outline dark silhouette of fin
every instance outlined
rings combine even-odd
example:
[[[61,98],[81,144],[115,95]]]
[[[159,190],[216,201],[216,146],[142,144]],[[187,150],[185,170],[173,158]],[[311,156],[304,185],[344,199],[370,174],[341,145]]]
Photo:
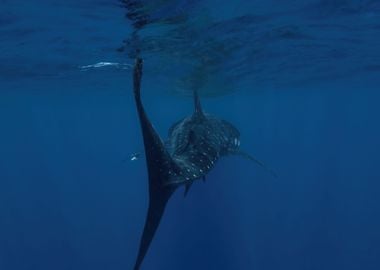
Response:
[[[145,155],[148,169],[149,183],[149,204],[148,211],[137,258],[134,268],[134,270],[140,269],[141,264],[146,254],[162,218],[167,202],[176,188],[169,185],[169,176],[171,172],[178,172],[178,168],[171,158],[159,136],[153,127],[147,116],[141,101],[140,91],[141,87],[142,67],[143,63],[141,58],[137,58],[135,64],[133,77],[134,95],[142,132],[145,150]]]
[[[185,185],[185,188],[184,197],[186,197],[193,183],[193,182],[190,183]]]
[[[173,192],[167,191],[166,190],[164,194],[159,191],[154,194],[159,194],[159,196],[154,196],[150,195],[149,202],[149,206],[144,228],[140,243],[140,247],[134,268],[134,270],[139,270],[143,260],[147,252],[159,225],[165,209],[168,200]]]
[[[278,178],[277,174],[271,169],[266,166],[263,162],[259,160],[247,153],[242,151],[239,151],[235,153],[235,154],[239,155],[245,158],[254,162],[266,170],[270,173],[271,173],[274,178]]]
[[[196,90],[193,91],[194,101],[195,115],[199,117],[205,118],[203,117],[205,117],[202,109],[200,99],[198,93],[198,91]]]
[[[202,178],[203,182],[206,182],[206,176],[203,176]]]

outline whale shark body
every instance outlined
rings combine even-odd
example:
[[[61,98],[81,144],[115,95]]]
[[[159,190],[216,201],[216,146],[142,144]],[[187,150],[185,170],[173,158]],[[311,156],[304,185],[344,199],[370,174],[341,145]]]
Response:
[[[233,125],[226,121],[204,113],[197,93],[194,91],[194,105],[195,109],[193,114],[175,123],[169,130],[169,135],[166,142],[162,141],[160,137],[152,125],[144,109],[140,95],[143,62],[139,57],[135,64],[133,75],[133,89],[135,101],[143,137],[149,180],[149,203],[147,215],[134,270],[139,270],[161,220],[167,203],[172,194],[181,186],[185,186],[185,196],[194,182],[201,179],[205,180],[205,176],[214,166],[220,157],[232,154],[239,154],[252,160],[263,166],[261,162],[239,150],[240,142],[240,133]]]

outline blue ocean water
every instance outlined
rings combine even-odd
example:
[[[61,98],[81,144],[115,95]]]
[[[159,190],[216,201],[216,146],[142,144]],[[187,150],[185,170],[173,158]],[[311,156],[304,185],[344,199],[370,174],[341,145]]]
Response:
[[[216,1],[145,1],[83,0],[79,1],[39,0],[32,1],[2,0],[0,4],[0,167],[0,270],[100,269],[133,269],[148,204],[148,186],[145,159],[129,161],[130,154],[144,150],[132,94],[131,68],[136,48],[144,59],[143,101],[155,127],[164,139],[172,122],[192,113],[193,107],[189,93],[195,86],[199,89],[205,111],[232,122],[241,132],[241,147],[275,170],[279,178],[273,178],[267,171],[239,157],[222,158],[207,178],[207,182],[196,182],[185,199],[181,188],[170,200],[164,218],[141,269],[238,269],[279,270],[380,269],[380,173],[379,167],[380,133],[379,117],[380,49],[380,2],[347,0],[271,1],[238,1],[227,3]],[[138,2],[137,9],[127,9],[125,2]],[[144,25],[136,29],[136,22]]]

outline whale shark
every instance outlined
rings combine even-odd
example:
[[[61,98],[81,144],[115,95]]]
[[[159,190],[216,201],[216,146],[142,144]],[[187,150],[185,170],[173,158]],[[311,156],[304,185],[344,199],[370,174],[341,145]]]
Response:
[[[133,72],[133,92],[143,138],[149,183],[149,204],[145,224],[141,238],[137,258],[135,263],[134,270],[139,270],[159,225],[166,206],[173,193],[181,186],[185,187],[185,197],[196,180],[205,180],[206,175],[212,170],[219,158],[226,155],[237,154],[249,159],[264,167],[263,163],[246,153],[240,151],[240,133],[231,123],[203,112],[197,91],[194,91],[194,110],[193,114],[178,121],[170,127],[167,140],[163,141],[154,128],[147,115],[141,99],[141,83],[143,72],[143,62],[142,58],[137,58],[135,64]]]

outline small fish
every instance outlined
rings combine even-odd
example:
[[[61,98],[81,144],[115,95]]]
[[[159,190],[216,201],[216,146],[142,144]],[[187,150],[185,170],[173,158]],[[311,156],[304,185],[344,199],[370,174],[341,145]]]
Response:
[[[136,153],[132,153],[130,156],[130,161],[134,161],[138,160],[141,156],[141,153],[139,152],[134,152]]]

